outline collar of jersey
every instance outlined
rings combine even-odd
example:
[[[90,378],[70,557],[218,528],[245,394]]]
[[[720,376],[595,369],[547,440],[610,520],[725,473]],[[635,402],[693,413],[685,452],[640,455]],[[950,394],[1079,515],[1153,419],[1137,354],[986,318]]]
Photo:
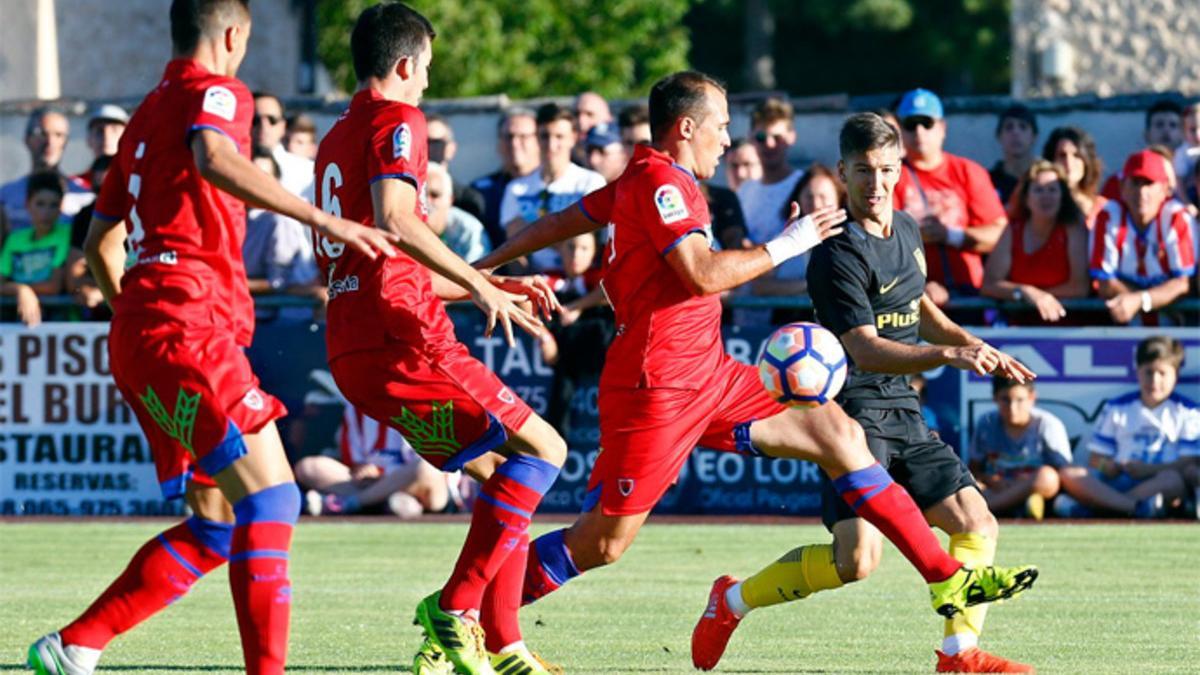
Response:
[[[693,182],[698,183],[697,179],[691,171],[679,164],[668,154],[645,144],[640,144],[635,147],[634,154],[634,161],[659,161],[668,162],[674,168],[682,172],[690,178]]]

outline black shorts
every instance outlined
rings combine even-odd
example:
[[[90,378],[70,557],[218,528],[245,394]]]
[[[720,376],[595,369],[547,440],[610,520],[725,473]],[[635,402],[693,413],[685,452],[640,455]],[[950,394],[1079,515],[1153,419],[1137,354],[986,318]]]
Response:
[[[905,410],[861,409],[851,415],[864,429],[869,450],[879,463],[886,468],[895,481],[906,489],[921,510],[927,509],[964,488],[977,488],[974,479],[954,449],[931,432],[919,412]],[[829,478],[822,473],[822,521],[829,530],[839,521],[858,517],[837,492]]]

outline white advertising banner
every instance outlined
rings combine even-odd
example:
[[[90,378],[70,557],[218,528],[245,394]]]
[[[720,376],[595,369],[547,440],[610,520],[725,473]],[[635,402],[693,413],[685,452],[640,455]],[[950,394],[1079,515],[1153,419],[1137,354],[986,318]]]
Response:
[[[135,418],[110,377],[107,353],[108,325],[104,323],[47,323],[30,330],[19,324],[0,324],[0,515],[155,515],[180,513],[181,502],[164,502],[157,481],[151,454]]]

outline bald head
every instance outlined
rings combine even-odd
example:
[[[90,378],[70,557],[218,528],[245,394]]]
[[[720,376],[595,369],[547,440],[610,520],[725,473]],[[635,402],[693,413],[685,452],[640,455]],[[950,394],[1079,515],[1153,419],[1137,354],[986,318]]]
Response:
[[[67,117],[60,112],[51,109],[43,108],[33,112],[27,122],[25,138],[25,144],[30,153],[34,171],[55,171],[61,162],[69,134],[69,122]]]
[[[577,126],[581,136],[585,135],[595,124],[611,122],[612,116],[607,101],[597,93],[588,91],[579,95],[575,102],[575,113]]]

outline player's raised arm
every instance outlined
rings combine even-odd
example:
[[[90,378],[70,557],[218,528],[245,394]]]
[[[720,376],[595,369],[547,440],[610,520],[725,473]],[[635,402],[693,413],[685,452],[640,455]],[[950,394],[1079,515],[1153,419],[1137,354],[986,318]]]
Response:
[[[444,279],[466,290],[472,300],[487,316],[486,334],[490,335],[498,322],[502,326],[509,344],[513,344],[512,323],[534,335],[540,335],[542,328],[540,322],[532,315],[516,306],[525,297],[500,289],[446,246],[415,214],[417,194],[412,184],[401,178],[383,178],[372,183],[371,191],[375,222],[379,228],[391,234],[401,249]]]
[[[324,212],[287,191],[281,183],[257,168],[251,161],[240,154],[232,140],[221,132],[209,129],[199,129],[192,135],[191,148],[196,165],[203,177],[218,188],[254,206],[267,209],[315,227],[319,233],[335,241],[341,242],[373,259],[380,253],[390,257],[394,255],[395,237]]]
[[[557,212],[547,214],[519,231],[516,235],[509,238],[500,246],[473,264],[477,269],[493,269],[508,262],[568,239],[603,227],[605,223],[599,223],[592,220],[584,208],[582,199],[579,203]]]

